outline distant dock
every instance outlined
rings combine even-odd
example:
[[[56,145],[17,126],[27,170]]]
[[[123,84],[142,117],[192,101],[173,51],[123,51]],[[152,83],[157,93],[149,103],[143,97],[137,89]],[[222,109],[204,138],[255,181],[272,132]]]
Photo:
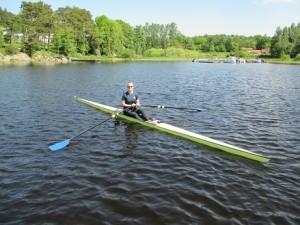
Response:
[[[99,59],[87,59],[79,58],[69,57],[69,59],[68,57],[69,61],[74,62],[88,62],[92,63],[101,62],[101,60]]]

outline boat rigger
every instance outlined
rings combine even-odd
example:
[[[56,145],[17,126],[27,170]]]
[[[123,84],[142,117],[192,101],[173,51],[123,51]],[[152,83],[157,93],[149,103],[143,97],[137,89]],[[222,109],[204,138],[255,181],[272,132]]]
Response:
[[[182,138],[186,139],[205,145],[236,155],[257,161],[262,162],[268,162],[270,159],[261,155],[229,144],[207,137],[178,127],[176,127],[166,123],[153,123],[155,124],[145,122],[122,114],[116,113],[118,112],[118,108],[113,107],[91,101],[81,98],[75,97],[75,100],[78,102],[94,108],[106,113],[114,115],[121,119],[126,120],[137,123],[164,132],[175,135]]]

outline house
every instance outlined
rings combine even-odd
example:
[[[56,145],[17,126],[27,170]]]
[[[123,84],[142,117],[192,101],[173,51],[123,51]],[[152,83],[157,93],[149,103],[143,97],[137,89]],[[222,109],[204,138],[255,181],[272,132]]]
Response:
[[[261,49],[261,54],[267,55],[265,54],[270,54],[270,48],[265,48],[267,49]]]
[[[263,49],[257,50],[252,49],[254,48],[241,48],[241,50],[246,51],[250,53],[261,54],[261,55],[265,55],[270,53],[270,48]]]
[[[253,48],[250,48],[245,47],[241,48],[241,50],[249,52],[252,52],[253,50]]]
[[[21,42],[21,41],[24,36],[22,33],[13,33],[11,34],[11,33],[7,31],[3,31],[3,36],[10,35],[11,35],[12,40],[13,41],[17,42]]]

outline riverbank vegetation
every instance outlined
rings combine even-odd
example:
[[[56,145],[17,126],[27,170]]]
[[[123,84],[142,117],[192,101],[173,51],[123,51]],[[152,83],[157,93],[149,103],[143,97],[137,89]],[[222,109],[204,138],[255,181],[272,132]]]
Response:
[[[149,24],[133,26],[121,20],[113,20],[103,15],[96,16],[94,21],[90,11],[76,7],[69,7],[59,8],[53,12],[51,6],[42,2],[30,2],[22,1],[20,8],[20,13],[16,15],[0,7],[0,58],[6,55],[11,55],[23,52],[32,57],[39,55],[61,58],[70,56],[80,58],[88,57],[106,59],[116,59],[141,60],[150,59],[189,60],[195,58],[225,58],[229,56],[234,56],[246,58],[263,57],[269,61],[286,62],[300,62],[300,24],[282,28],[278,27],[273,37],[269,37],[265,35],[257,35],[248,37],[239,35],[208,35],[189,37],[182,34],[177,28],[176,23],[164,24]]]

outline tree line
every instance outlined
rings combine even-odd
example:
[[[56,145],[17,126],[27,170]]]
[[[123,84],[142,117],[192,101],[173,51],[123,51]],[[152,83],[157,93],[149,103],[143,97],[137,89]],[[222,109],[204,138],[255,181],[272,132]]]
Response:
[[[288,57],[295,58],[300,52],[300,24],[293,24],[289,27],[282,28],[278,27],[273,37],[258,35],[248,37],[239,35],[208,35],[189,37],[182,34],[178,29],[176,23],[165,24],[149,24],[133,26],[121,20],[113,20],[103,15],[97,17],[93,20],[91,13],[87,10],[76,7],[63,7],[53,11],[51,6],[41,1],[35,3],[23,1],[20,7],[20,13],[16,15],[0,7],[0,47],[5,47],[8,53],[16,51],[21,46],[21,50],[31,55],[38,50],[43,50],[67,56],[77,54],[83,55],[92,54],[99,56],[118,57],[127,58],[137,56],[171,56],[180,55],[182,51],[187,52],[226,52],[234,54],[241,54],[241,48],[251,48],[259,50],[269,48],[272,57]]]

